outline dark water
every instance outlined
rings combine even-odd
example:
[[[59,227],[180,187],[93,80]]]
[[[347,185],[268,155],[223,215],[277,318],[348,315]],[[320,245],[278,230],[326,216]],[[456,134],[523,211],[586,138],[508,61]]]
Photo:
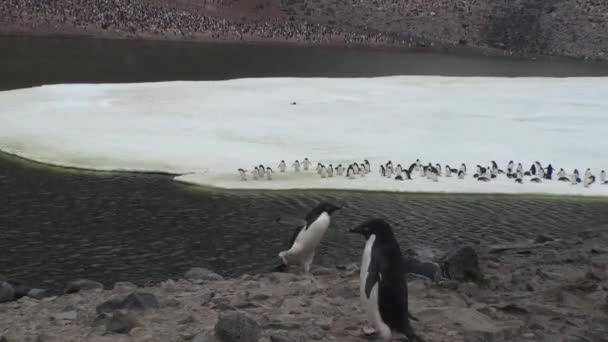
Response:
[[[431,53],[322,47],[217,45],[191,43],[52,38],[0,38],[0,90],[54,83],[65,83],[134,82],[180,80],[211,80],[250,77],[294,76],[303,77],[363,77],[391,75],[505,76],[608,76],[608,64],[595,64],[569,60],[538,60],[490,57],[455,56]]]
[[[95,279],[107,284],[122,280],[144,283],[178,277],[191,266],[207,266],[226,276],[267,270],[273,266],[292,229],[273,222],[278,215],[302,216],[322,198],[347,203],[349,208],[336,214],[331,228],[321,246],[316,263],[330,266],[358,260],[364,241],[345,232],[349,227],[372,217],[383,217],[392,222],[403,246],[444,249],[459,243],[487,243],[515,241],[544,233],[568,237],[580,230],[608,224],[608,200],[578,198],[401,194],[312,191],[256,192],[212,191],[176,183],[167,176],[118,173],[79,172],[42,166],[0,154],[0,273],[45,286],[58,287],[67,280],[82,277]],[[513,59],[454,56],[420,53],[299,47],[207,45],[162,42],[19,38],[0,38],[0,90],[61,82],[128,82],[174,80],[207,80],[240,77],[291,76],[372,76],[404,74],[451,75],[548,76],[608,75],[608,66],[568,61],[537,61]]]
[[[490,243],[516,241],[543,233],[567,238],[582,230],[608,223],[608,200],[578,198],[408,194],[307,191],[262,192],[210,191],[174,182],[167,176],[120,173],[77,172],[37,165],[2,155],[0,159],[0,193],[3,199],[0,214],[0,273],[57,288],[66,281],[78,277],[92,278],[110,284],[123,279],[142,284],[180,276],[191,266],[203,265],[228,276],[267,270],[276,265],[277,253],[282,250],[291,233],[291,228],[273,222],[278,215],[300,217],[321,199],[347,203],[348,207],[335,215],[332,226],[321,246],[315,263],[330,266],[359,260],[363,243],[362,238],[345,233],[348,228],[372,217],[382,217],[394,224],[396,234],[404,247],[444,249],[459,243]]]

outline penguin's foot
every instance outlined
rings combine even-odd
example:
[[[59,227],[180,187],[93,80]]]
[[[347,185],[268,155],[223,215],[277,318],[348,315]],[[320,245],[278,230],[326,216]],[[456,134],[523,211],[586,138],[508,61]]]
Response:
[[[379,333],[378,332],[375,328],[371,327],[363,327],[363,332],[365,336],[375,336]]]

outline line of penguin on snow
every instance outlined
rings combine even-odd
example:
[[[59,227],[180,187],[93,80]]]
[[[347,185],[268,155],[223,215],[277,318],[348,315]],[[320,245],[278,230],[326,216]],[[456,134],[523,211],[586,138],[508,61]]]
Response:
[[[450,177],[454,175],[460,179],[464,179],[467,174],[467,165],[463,162],[459,169],[453,168],[446,164],[444,170],[439,163],[424,165],[418,159],[407,168],[403,168],[400,163],[393,167],[392,160],[380,166],[379,172],[381,176],[401,181],[406,180],[411,180],[416,171],[421,177],[437,182],[440,176]],[[506,172],[498,167],[497,162],[493,161],[489,167],[476,166],[476,171],[473,177],[482,182],[488,182],[502,174],[518,183],[523,184],[524,177],[531,177],[529,181],[535,183],[540,183],[544,180],[552,180],[555,169],[550,163],[545,169],[539,161],[532,164],[528,171],[524,171],[522,164],[510,161],[507,166]],[[364,160],[361,164],[353,163],[346,168],[339,163],[334,169],[332,164],[325,165],[321,163],[317,164],[316,171],[322,179],[345,175],[348,179],[353,179],[358,176],[362,177],[371,173],[371,166],[368,160]],[[577,168],[569,176],[564,169],[560,168],[556,175],[557,181],[568,182],[574,185],[583,183],[584,187],[588,187],[596,182],[596,178],[588,167],[582,179]],[[273,169],[260,164],[253,169],[250,174],[254,180],[265,179],[272,180]],[[310,170],[312,163],[306,157],[301,164],[297,159],[292,165],[293,170],[297,172]],[[605,170],[601,170],[599,178],[599,184],[608,184]],[[248,173],[245,169],[238,168],[241,180],[246,181]],[[287,166],[283,159],[278,166],[279,172],[286,172]]]
[[[349,232],[362,235],[366,241],[361,260],[360,277],[360,295],[361,303],[373,328],[363,328],[365,335],[379,335],[385,342],[400,335],[404,336],[411,342],[423,342],[423,339],[414,332],[410,320],[418,320],[409,312],[408,305],[407,271],[405,260],[390,225],[381,219],[374,219],[352,228]],[[282,264],[274,270],[284,272],[291,266],[303,266],[305,274],[309,272],[318,246],[330,225],[331,216],[334,212],[343,208],[328,202],[321,202],[307,214],[304,220],[297,225],[289,241],[288,249],[278,253]]]

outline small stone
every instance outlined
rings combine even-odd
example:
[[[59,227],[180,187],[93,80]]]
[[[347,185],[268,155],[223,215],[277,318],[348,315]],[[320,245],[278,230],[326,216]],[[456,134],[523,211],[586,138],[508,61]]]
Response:
[[[535,334],[533,333],[527,333],[523,334],[523,337],[526,338],[531,339],[535,337]]]
[[[0,281],[0,303],[4,303],[6,302],[13,301],[15,298],[15,291],[13,287],[8,283],[3,281]]]
[[[220,281],[225,279],[218,274],[210,270],[203,268],[199,267],[195,267],[190,269],[185,275],[186,279],[198,284],[203,283],[215,281]]]
[[[156,296],[150,293],[140,292],[135,292],[126,297],[122,304],[121,308],[129,310],[137,310],[144,311],[152,309],[156,309],[160,306]]]
[[[59,340],[54,337],[50,335],[44,333],[37,336],[35,342],[59,342]]]
[[[446,289],[453,290],[457,290],[459,286],[459,284],[457,281],[449,280],[447,281],[442,281],[438,283],[439,286]]]
[[[257,342],[259,339],[261,334],[261,330],[257,322],[252,319],[244,313],[236,312],[229,312],[220,316],[215,328],[215,335],[223,342]]]
[[[114,290],[120,292],[128,292],[136,290],[138,288],[137,285],[134,284],[130,282],[118,282],[114,284],[113,289]]]
[[[71,321],[76,320],[78,316],[76,311],[75,311],[71,310],[73,311],[68,311],[57,314],[52,315],[53,318],[57,320],[66,320]]]
[[[548,236],[541,234],[540,234],[534,239],[534,243],[537,244],[542,244],[548,242],[554,241],[554,239]]]
[[[492,261],[487,261],[486,264],[487,267],[493,269],[497,269],[501,266],[496,262]]]
[[[95,281],[84,279],[78,279],[80,280],[75,280],[68,283],[64,291],[65,294],[75,293],[80,291],[84,291],[96,289],[103,289],[103,285],[100,283]]]
[[[34,299],[41,300],[50,296],[50,291],[45,289],[33,288],[31,289],[30,289],[27,295],[29,297]]]
[[[130,332],[133,328],[139,325],[139,324],[136,318],[127,312],[118,310],[113,313],[111,318],[106,322],[106,331],[108,332],[125,334]]]
[[[134,342],[147,342],[152,340],[153,338],[150,333],[148,333],[146,329],[142,327],[135,327],[129,332],[129,336],[133,339]]]

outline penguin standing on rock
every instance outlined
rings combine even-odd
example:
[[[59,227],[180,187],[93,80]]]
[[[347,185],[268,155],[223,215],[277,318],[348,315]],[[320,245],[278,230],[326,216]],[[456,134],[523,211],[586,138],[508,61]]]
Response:
[[[408,309],[408,293],[406,273],[404,272],[405,262],[398,243],[389,224],[379,219],[375,219],[349,230],[351,232],[363,235],[366,240],[360,271],[360,295],[363,307],[376,332],[381,336],[384,341],[388,341],[397,335],[403,335],[411,342],[423,342],[421,338],[415,334],[410,323],[411,316]]]
[[[342,208],[328,202],[322,202],[306,215],[305,220],[302,225],[297,227],[290,240],[289,249],[278,253],[283,263],[276,270],[281,271],[285,271],[289,265],[300,265],[304,267],[305,273],[309,273],[316,249],[325,233],[330,225],[332,213]]]

